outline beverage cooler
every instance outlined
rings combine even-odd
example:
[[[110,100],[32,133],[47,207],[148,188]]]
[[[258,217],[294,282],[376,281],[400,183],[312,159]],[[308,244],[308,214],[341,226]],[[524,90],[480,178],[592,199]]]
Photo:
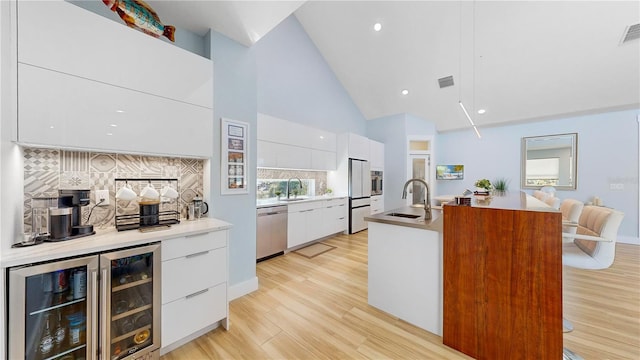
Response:
[[[43,360],[120,359],[158,359],[160,346],[160,244],[153,244],[105,253],[13,268],[9,269],[9,312],[8,317],[9,359]]]

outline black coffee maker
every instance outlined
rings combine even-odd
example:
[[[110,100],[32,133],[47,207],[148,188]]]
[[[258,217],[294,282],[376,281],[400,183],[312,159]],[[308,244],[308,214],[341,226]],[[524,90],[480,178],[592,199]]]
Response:
[[[94,234],[93,225],[82,225],[82,208],[90,203],[90,190],[78,189],[59,189],[58,208],[72,208],[71,223],[72,221],[71,236],[75,237],[85,236]]]

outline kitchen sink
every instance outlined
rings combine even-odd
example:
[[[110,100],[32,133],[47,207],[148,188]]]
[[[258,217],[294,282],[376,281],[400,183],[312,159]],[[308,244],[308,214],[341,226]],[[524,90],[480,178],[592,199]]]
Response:
[[[399,213],[394,213],[396,212],[387,214],[389,216],[401,217],[406,218],[415,219],[420,217],[420,215],[411,214]]]

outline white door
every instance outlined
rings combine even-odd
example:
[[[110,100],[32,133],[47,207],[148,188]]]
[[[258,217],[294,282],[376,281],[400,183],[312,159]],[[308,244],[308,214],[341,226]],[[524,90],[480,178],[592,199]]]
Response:
[[[424,180],[429,184],[430,188],[429,190],[432,191],[432,184],[429,183],[430,179],[430,154],[409,154],[409,174],[410,178],[416,178]],[[407,197],[407,205],[418,204],[424,204],[426,195],[424,185],[418,182],[413,182],[409,187],[408,191],[411,195]]]

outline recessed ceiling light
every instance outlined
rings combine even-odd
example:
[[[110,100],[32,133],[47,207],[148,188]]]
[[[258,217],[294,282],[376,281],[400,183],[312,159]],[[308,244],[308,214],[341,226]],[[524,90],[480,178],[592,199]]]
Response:
[[[117,124],[113,123],[115,124],[110,124],[110,127],[117,127]]]
[[[484,109],[480,109],[476,112],[479,114],[485,114],[486,112],[486,110]]]
[[[401,92],[402,95],[408,95],[409,93],[409,91],[407,89],[403,89]]]
[[[382,31],[381,30],[382,28],[382,24],[380,23],[375,23],[373,27],[376,32]]]
[[[126,111],[122,110],[116,110],[117,113],[123,113]]]

